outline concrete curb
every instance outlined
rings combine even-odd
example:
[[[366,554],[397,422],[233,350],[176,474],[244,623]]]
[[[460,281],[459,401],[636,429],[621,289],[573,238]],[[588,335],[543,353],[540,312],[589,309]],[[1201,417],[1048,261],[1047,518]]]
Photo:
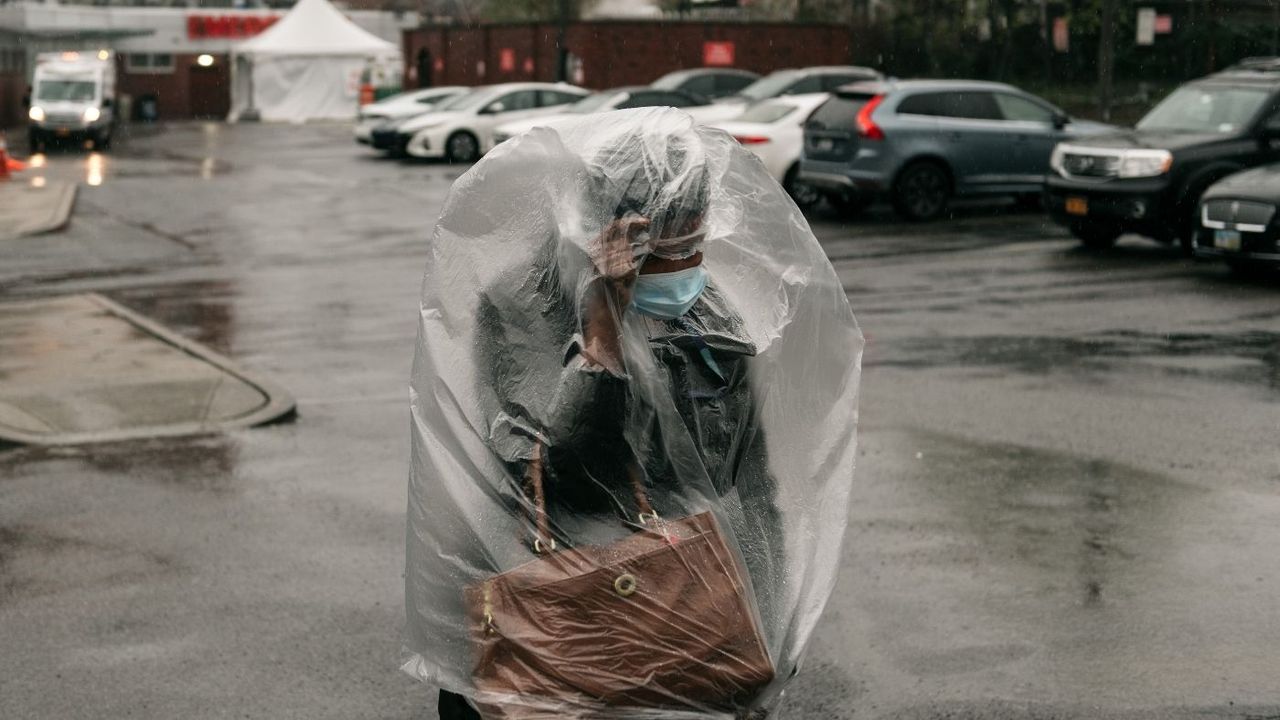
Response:
[[[0,241],[14,240],[23,237],[57,231],[66,226],[71,217],[78,189],[78,183],[50,180],[38,187],[25,183],[12,181],[0,184]]]
[[[107,313],[133,326],[134,331],[149,336],[250,386],[265,397],[264,403],[238,416],[221,419],[129,427],[120,429],[85,432],[70,432],[39,434],[23,432],[16,428],[0,425],[0,442],[39,445],[66,445],[213,433],[265,424],[293,415],[296,401],[282,387],[239,367],[229,359],[200,344],[182,337],[123,306],[95,293],[73,296],[83,298]],[[86,375],[92,370],[84,367]]]

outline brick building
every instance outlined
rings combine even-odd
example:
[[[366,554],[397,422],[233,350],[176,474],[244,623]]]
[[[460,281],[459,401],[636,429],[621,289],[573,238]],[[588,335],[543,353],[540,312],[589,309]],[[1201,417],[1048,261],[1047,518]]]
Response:
[[[26,118],[20,99],[30,80],[37,52],[115,50],[120,58],[119,93],[128,99],[135,116],[143,99],[153,104],[162,119],[225,118],[230,106],[230,52],[233,45],[262,31],[287,12],[287,8],[238,9],[217,7],[143,7],[130,4],[49,4],[33,2],[0,2],[0,128],[22,125]],[[403,29],[418,24],[415,13],[397,14],[383,10],[352,10],[344,12],[352,21],[373,34],[395,43]]]
[[[724,65],[765,73],[781,68],[846,64],[852,59],[874,61],[876,55],[867,47],[851,46],[854,34],[847,25],[663,20],[598,20],[570,23],[565,30],[566,48],[572,55],[570,80],[585,87],[598,89],[633,84],[647,84],[667,72],[685,68]],[[520,81],[553,81],[557,79],[558,30],[554,22],[471,26],[442,25],[404,31],[405,87],[452,84],[471,85]]]

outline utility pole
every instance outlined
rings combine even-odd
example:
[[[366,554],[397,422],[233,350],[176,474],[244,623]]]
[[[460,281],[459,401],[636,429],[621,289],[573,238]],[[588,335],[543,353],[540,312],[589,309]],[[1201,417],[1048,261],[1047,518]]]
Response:
[[[569,0],[557,0],[557,57],[556,80],[563,83],[569,81],[568,72],[567,28],[569,20]]]
[[[858,59],[855,47],[855,39],[857,35],[860,0],[850,0],[849,14],[848,41],[848,62],[851,64],[857,64]]]
[[[1113,98],[1113,84],[1115,33],[1115,6],[1116,0],[1102,0],[1102,4],[1098,64],[1099,92],[1099,103],[1103,121],[1110,121]]]
[[[1039,0],[1039,17],[1041,46],[1043,50],[1045,78],[1046,87],[1052,84],[1052,72],[1054,49],[1052,43],[1052,30],[1049,24],[1048,0]]]

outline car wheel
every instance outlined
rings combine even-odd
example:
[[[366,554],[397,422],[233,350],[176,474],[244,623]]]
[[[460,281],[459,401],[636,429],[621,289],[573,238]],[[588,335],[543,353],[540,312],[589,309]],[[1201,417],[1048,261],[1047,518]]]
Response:
[[[798,168],[794,165],[786,174],[783,183],[783,187],[797,205],[802,209],[811,207],[819,202],[821,195],[813,186],[798,179]]]
[[[465,131],[458,131],[449,136],[446,141],[445,150],[446,159],[452,163],[471,163],[479,158],[479,143],[475,136]]]
[[[35,128],[29,128],[28,133],[28,152],[33,154],[43,152],[45,148],[42,134]]]
[[[1256,262],[1238,259],[1229,259],[1225,261],[1231,274],[1237,278],[1244,280],[1257,280],[1264,279],[1275,271],[1274,267]]]
[[[1104,250],[1113,246],[1121,233],[1118,229],[1106,226],[1084,225],[1072,225],[1070,229],[1071,234],[1077,238],[1084,247],[1093,250]]]
[[[893,204],[899,214],[910,220],[921,221],[936,219],[945,212],[951,192],[951,180],[946,170],[936,162],[922,161],[911,164],[900,173],[894,186]]]
[[[849,191],[827,192],[824,197],[832,208],[844,215],[855,215],[866,209],[872,203],[872,198]]]
[[[95,151],[105,151],[110,149],[112,139],[111,134],[108,132],[93,137],[93,147]]]

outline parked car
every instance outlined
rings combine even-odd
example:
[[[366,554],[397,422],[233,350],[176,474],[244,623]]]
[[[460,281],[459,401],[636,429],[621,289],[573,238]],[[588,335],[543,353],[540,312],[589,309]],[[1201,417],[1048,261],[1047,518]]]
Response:
[[[769,172],[787,191],[799,206],[808,207],[822,199],[816,188],[799,180],[799,163],[803,141],[803,124],[813,110],[831,97],[826,93],[813,93],[765,100],[750,107],[736,119],[712,124],[728,133],[759,157]]]
[[[357,143],[373,145],[373,131],[416,115],[420,115],[436,107],[441,103],[457,96],[470,92],[469,88],[458,86],[447,86],[419,89],[397,94],[360,108],[354,133]],[[375,145],[376,149],[389,149]]]
[[[753,103],[780,96],[829,92],[838,87],[860,81],[879,80],[884,77],[875,69],[856,66],[818,66],[796,69],[788,69],[776,71],[758,80],[735,94],[718,99],[712,105],[690,113],[700,122],[709,123],[734,119]]]
[[[507,122],[557,113],[565,106],[586,96],[590,91],[569,84],[528,82],[499,84],[484,87],[443,104],[437,110],[401,122],[395,129],[394,147],[402,147],[408,155],[420,158],[443,158],[453,162],[473,162],[494,146],[493,132],[496,127]]]
[[[744,70],[731,68],[696,68],[676,71],[666,74],[651,83],[651,87],[661,90],[677,90],[701,96],[710,100],[736,94],[760,78],[759,74]]]
[[[1200,221],[1196,213],[1201,194],[1215,182],[1242,169],[1280,159],[1280,58],[1257,58],[1179,87],[1139,121],[1133,130],[1062,144],[1055,149],[1052,161],[1054,172],[1047,181],[1045,197],[1050,216],[1066,227],[1087,247],[1110,247],[1122,233],[1137,233],[1165,243],[1177,241],[1189,252]]]
[[[493,134],[495,145],[525,131],[563,119],[591,113],[622,109],[663,106],[686,108],[708,105],[709,101],[699,96],[679,90],[657,90],[649,86],[626,86],[591,94],[564,108],[562,112],[517,120],[497,126]]]
[[[1196,256],[1224,260],[1235,270],[1244,270],[1255,267],[1280,267],[1280,226],[1277,222],[1277,208],[1280,204],[1280,164],[1269,164],[1234,174],[1210,186],[1202,195],[1198,210],[1199,227],[1192,237]]]
[[[1073,119],[1050,103],[1007,84],[965,80],[910,80],[851,84],[840,89],[812,114],[805,127],[805,141],[799,179],[823,190],[835,202],[855,209],[884,194],[901,215],[911,220],[930,220],[944,213],[952,196],[1009,195],[1038,200],[1048,171],[1051,152],[1059,140],[1113,131],[1111,126]]]

